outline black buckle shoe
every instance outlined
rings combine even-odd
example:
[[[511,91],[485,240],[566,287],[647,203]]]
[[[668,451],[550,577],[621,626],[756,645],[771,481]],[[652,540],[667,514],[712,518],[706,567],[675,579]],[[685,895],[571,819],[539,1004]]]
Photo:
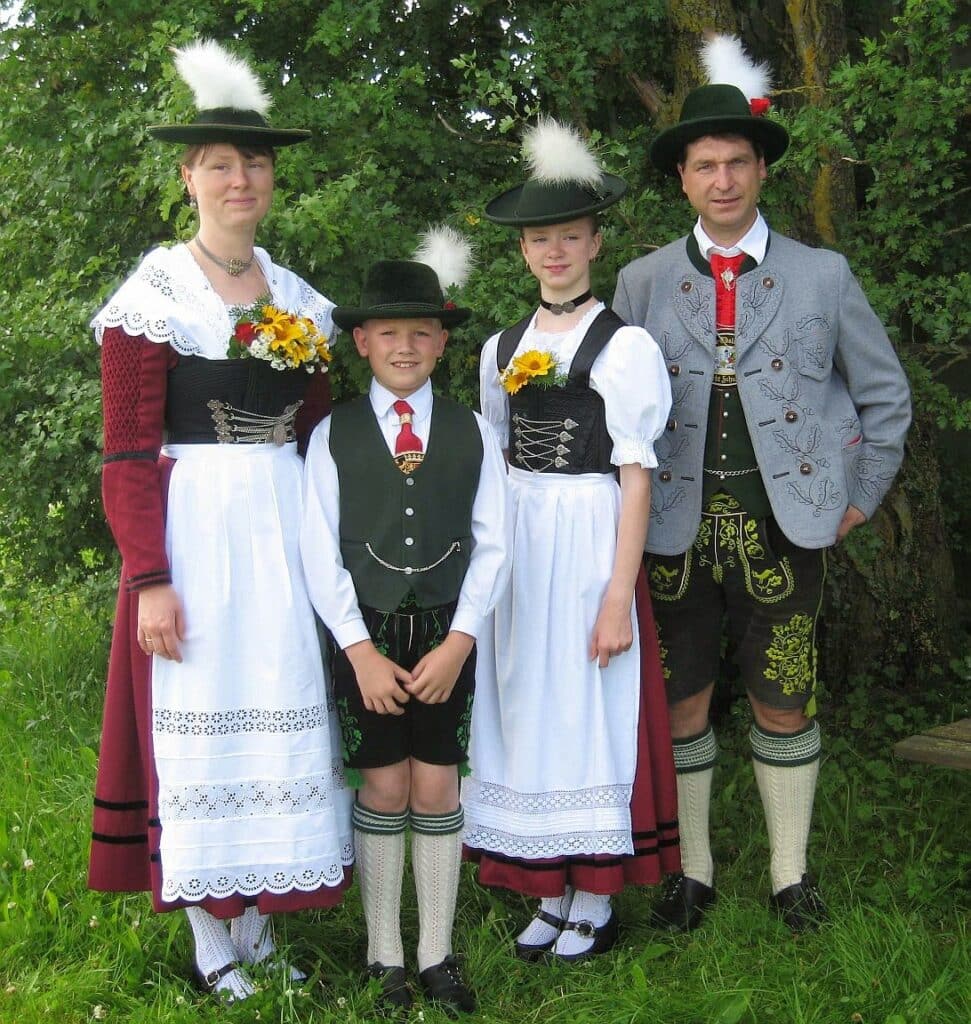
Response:
[[[235,996],[231,990],[219,990],[218,983],[231,972],[239,970],[245,979],[245,974],[240,963],[236,961],[230,961],[221,967],[205,973],[201,971],[197,965],[193,964],[192,971],[196,987],[201,992],[215,995],[228,1004],[240,1001],[248,997],[245,995]]]
[[[714,888],[678,872],[667,877],[661,899],[653,906],[649,915],[649,925],[675,933],[686,932],[692,930],[700,925],[707,909],[715,902],[716,896]]]
[[[802,932],[815,929],[828,918],[828,912],[818,887],[812,876],[808,873],[803,875],[800,882],[789,886],[770,896],[769,901],[770,906],[781,918],[784,924],[794,932]]]
[[[407,982],[406,972],[404,966],[385,966],[378,961],[367,966],[367,974],[369,978],[377,979],[380,984],[380,992],[376,1001],[377,1005],[384,1011],[393,1012],[400,1010],[407,1011],[413,1007],[413,996]]]
[[[557,931],[548,943],[531,944],[521,942],[517,939],[515,943],[515,955],[519,958],[528,962],[535,962],[552,949],[560,932],[567,923],[563,919],[539,908],[533,916],[532,921],[538,920],[549,925]]]
[[[428,999],[441,1004],[441,1009],[450,1017],[456,1017],[458,1012],[471,1013],[476,1010],[476,1002],[472,993],[465,983],[459,970],[458,961],[453,955],[449,955],[439,964],[431,966],[420,972],[419,977],[422,989]]]
[[[591,946],[581,952],[572,954],[564,954],[554,953],[557,960],[567,962],[578,962],[608,951],[615,945],[619,931],[619,918],[612,908],[609,918],[603,925],[595,926],[590,920],[568,921],[563,926],[563,931],[574,930],[580,937],[593,939]]]

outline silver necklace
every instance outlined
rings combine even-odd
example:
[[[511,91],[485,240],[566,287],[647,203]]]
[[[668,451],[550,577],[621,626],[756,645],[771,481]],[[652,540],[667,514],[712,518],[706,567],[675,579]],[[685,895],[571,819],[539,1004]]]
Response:
[[[229,276],[238,277],[252,266],[256,254],[245,260],[234,257],[226,260],[212,253],[202,242],[197,234],[193,239],[203,254],[212,261],[221,267]]]

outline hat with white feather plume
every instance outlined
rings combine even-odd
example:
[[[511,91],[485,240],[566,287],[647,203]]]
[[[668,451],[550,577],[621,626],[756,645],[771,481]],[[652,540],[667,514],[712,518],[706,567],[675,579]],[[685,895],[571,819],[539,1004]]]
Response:
[[[747,55],[740,40],[735,36],[713,35],[702,44],[700,55],[709,83],[690,92],[684,101],[678,123],[660,134],[650,147],[650,159],[657,168],[672,175],[677,175],[679,162],[683,160],[685,147],[691,142],[708,135],[740,135],[759,145],[767,165],[780,158],[788,148],[789,135],[781,124],[764,116],[770,105],[768,94],[771,88],[770,71],[766,62],[757,63]]]
[[[176,69],[193,93],[197,110],[196,118],[187,125],[153,125],[148,127],[149,133],[160,140],[190,145],[220,143],[244,146],[279,147],[301,142],[309,138],[312,133],[302,129],[279,129],[270,127],[265,118],[272,102],[249,65],[213,40],[202,40],[174,50]]]
[[[604,172],[589,146],[576,129],[544,116],[524,133],[522,151],[531,175],[526,182],[502,193],[487,204],[484,215],[493,222],[514,226],[536,226],[568,222],[603,210],[619,200],[627,190],[623,179]]]
[[[334,322],[342,329],[349,330],[371,319],[438,319],[445,328],[456,326],[468,318],[472,310],[458,307],[444,295],[451,288],[460,288],[466,281],[473,262],[472,245],[457,231],[445,225],[429,229],[422,236],[412,260],[379,260],[368,270],[359,306],[337,306],[332,312]]]

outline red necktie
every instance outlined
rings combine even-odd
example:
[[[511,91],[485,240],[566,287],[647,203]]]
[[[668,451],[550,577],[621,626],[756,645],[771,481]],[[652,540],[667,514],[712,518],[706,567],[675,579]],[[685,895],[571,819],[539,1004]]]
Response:
[[[422,452],[423,448],[421,441],[414,433],[412,427],[413,408],[404,399],[393,402],[393,409],[399,415],[400,428],[395,444],[395,456],[407,453]]]
[[[709,257],[716,290],[716,329],[720,331],[735,331],[735,304],[736,284],[739,270],[745,259],[745,252],[732,257],[728,257],[715,253]]]

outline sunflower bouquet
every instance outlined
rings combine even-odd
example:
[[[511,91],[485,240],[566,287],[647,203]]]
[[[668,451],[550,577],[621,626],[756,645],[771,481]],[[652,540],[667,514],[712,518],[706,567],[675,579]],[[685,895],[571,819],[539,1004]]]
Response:
[[[526,384],[533,384],[545,389],[564,386],[567,381],[567,375],[558,372],[558,362],[551,352],[547,351],[530,350],[519,356],[514,357],[510,364],[499,374],[499,381],[505,391],[511,395],[518,393]]]
[[[232,313],[235,326],[227,348],[227,358],[256,358],[269,362],[273,369],[284,370],[301,368],[312,374],[317,369],[327,373],[327,364],[332,358],[327,337],[322,334],[311,319],[297,316],[274,306],[265,300],[259,300],[251,306],[235,308]]]

